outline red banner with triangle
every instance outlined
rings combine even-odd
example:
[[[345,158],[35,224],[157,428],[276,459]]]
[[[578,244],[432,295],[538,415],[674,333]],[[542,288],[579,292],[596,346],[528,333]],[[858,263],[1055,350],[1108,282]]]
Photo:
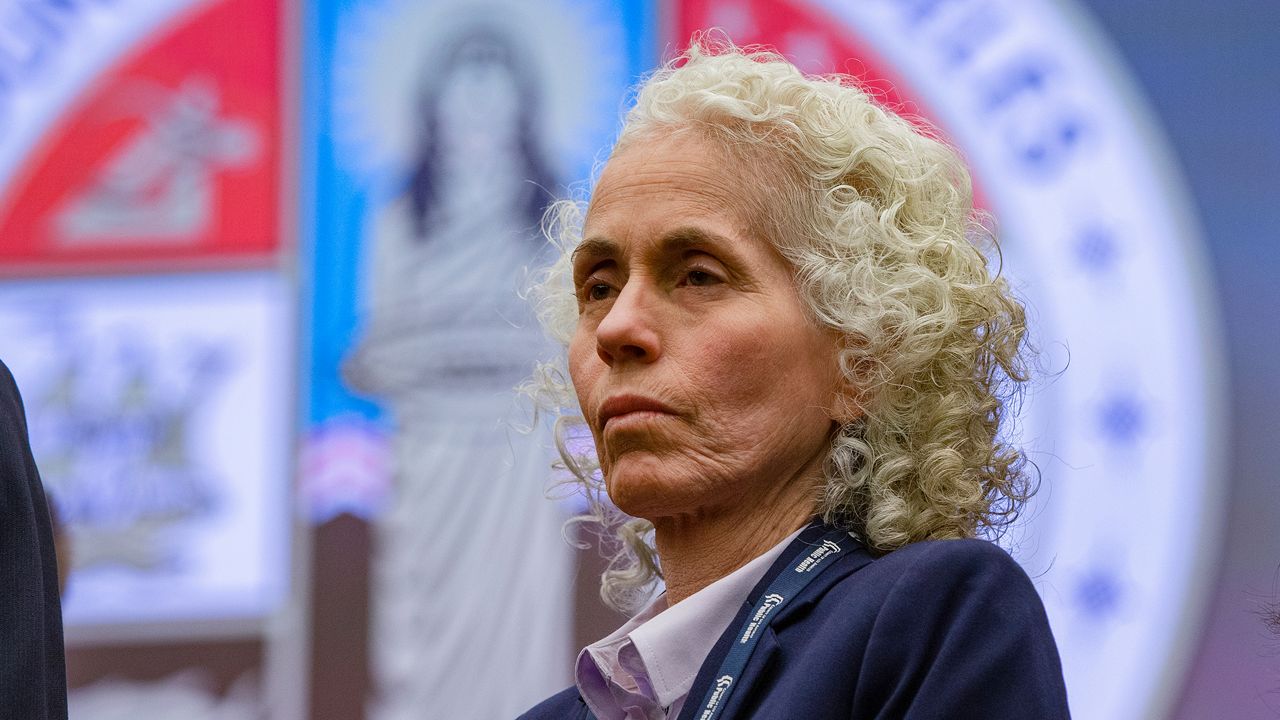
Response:
[[[217,0],[196,5],[144,39],[87,85],[88,90],[67,106],[31,151],[0,197],[0,276],[150,269],[251,266],[273,264],[280,240],[281,157],[280,146],[279,6],[258,0]]]

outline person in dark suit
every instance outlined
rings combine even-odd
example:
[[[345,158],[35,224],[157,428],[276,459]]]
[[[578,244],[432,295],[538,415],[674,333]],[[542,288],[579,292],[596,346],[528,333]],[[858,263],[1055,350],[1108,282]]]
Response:
[[[67,719],[67,696],[58,570],[49,508],[30,449],[24,410],[14,379],[6,366],[0,361],[0,718],[19,720],[63,720]]]
[[[603,578],[603,598],[634,616],[615,633],[581,650],[574,685],[521,716],[526,719],[666,720],[699,718],[1056,719],[1069,717],[1061,665],[1043,606],[1028,577],[1009,555],[988,540],[1012,520],[1035,486],[1024,455],[1000,434],[1009,402],[1028,379],[1025,310],[992,265],[999,247],[973,206],[969,174],[953,149],[874,102],[847,77],[806,77],[777,54],[700,42],[647,80],[587,204],[559,202],[549,228],[562,253],[533,295],[546,326],[567,344],[566,367],[544,367],[525,390],[550,407],[580,410],[557,423],[563,460],[594,503],[587,518],[617,528],[619,551]],[[572,436],[574,422],[587,426],[593,446]],[[666,590],[641,606],[660,576]]]
[[[981,540],[916,542],[877,559],[860,546],[826,571],[776,615],[737,682],[752,689],[734,694],[724,709],[722,718],[870,720],[985,718],[1068,718],[1059,657],[1038,599],[1024,572],[1000,548]],[[585,720],[591,716],[578,686],[559,693],[521,717],[528,720]],[[736,634],[727,631],[718,640],[691,686],[694,690],[710,688]],[[757,604],[767,584],[789,568],[781,562],[770,569],[740,607],[728,626],[736,631]],[[799,536],[791,553],[800,552],[817,533]]]

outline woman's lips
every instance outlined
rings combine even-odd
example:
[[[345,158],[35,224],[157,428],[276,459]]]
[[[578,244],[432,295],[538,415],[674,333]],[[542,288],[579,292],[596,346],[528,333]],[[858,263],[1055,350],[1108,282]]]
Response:
[[[675,415],[675,411],[664,403],[644,396],[624,394],[609,397],[600,405],[597,415],[599,426],[601,430],[612,423],[615,426],[621,425],[642,424],[656,417]]]

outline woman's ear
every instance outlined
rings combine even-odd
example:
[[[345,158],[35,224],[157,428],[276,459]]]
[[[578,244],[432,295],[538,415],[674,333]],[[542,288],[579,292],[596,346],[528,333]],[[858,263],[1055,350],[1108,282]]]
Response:
[[[846,380],[837,390],[830,412],[832,419],[840,425],[847,425],[861,419],[864,414],[851,383]]]
[[[862,401],[865,384],[863,380],[865,373],[859,371],[861,363],[854,361],[844,352],[837,352],[836,357],[835,378],[832,402],[830,408],[830,414],[833,420],[840,425],[847,425],[861,419],[865,414]],[[847,345],[848,339],[841,339],[840,345]]]

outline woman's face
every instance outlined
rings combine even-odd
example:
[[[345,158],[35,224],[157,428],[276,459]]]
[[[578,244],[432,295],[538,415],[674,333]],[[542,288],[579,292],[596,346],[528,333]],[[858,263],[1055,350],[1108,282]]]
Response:
[[[649,519],[701,515],[768,502],[782,484],[819,479],[842,383],[836,359],[838,336],[809,319],[787,264],[767,241],[755,234],[741,197],[758,189],[714,143],[689,133],[631,144],[609,160],[588,208],[583,241],[574,254],[573,271],[579,307],[578,324],[569,348],[570,371],[581,407],[593,434],[610,497],[625,513]]]

